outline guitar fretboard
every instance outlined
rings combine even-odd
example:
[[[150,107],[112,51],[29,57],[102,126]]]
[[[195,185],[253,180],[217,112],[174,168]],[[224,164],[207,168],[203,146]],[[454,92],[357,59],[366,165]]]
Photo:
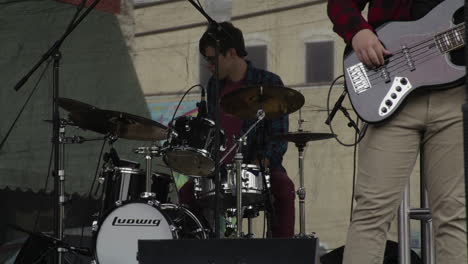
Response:
[[[441,53],[445,53],[451,51],[460,47],[464,46],[465,42],[464,36],[465,32],[465,25],[466,24],[462,23],[446,31],[439,33],[434,36],[434,41]]]

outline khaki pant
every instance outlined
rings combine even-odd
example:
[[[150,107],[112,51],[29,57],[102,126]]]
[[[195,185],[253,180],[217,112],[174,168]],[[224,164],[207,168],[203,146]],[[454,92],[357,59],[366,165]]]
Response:
[[[419,152],[420,143],[424,143],[424,169],[429,198],[429,204],[432,211],[437,264],[467,264],[466,224],[464,180],[463,145],[463,127],[461,107],[465,98],[464,85],[456,88],[445,90],[418,90],[409,96],[407,103],[390,121],[376,125],[370,125],[366,134],[359,147],[358,175],[356,185],[356,206],[353,212],[353,219],[349,228],[343,263],[348,264],[382,264],[387,233],[400,204],[405,186],[408,182]]]

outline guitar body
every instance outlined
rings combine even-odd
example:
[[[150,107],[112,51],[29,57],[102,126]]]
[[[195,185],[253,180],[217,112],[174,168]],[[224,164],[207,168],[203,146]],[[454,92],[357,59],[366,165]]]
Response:
[[[465,65],[457,65],[452,62],[450,52],[441,52],[439,45],[444,44],[445,36],[440,36],[440,39],[433,39],[436,34],[449,30],[455,26],[455,14],[464,8],[464,0],[446,0],[438,5],[425,16],[417,21],[405,22],[391,22],[380,27],[376,31],[379,38],[388,50],[392,51],[393,55],[389,57],[389,62],[381,69],[375,70],[369,69],[361,63],[353,51],[344,57],[344,72],[347,90],[353,107],[361,119],[369,123],[375,123],[383,121],[393,115],[409,94],[416,89],[428,87],[435,88],[441,88],[461,81],[465,75]],[[464,41],[464,26],[463,33],[448,35],[453,37],[455,41]],[[409,51],[399,53],[393,51]]]

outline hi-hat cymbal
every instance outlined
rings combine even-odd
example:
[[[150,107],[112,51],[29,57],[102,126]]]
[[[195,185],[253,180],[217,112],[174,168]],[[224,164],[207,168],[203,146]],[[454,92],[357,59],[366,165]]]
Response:
[[[242,119],[255,119],[257,116],[257,111],[262,108],[266,114],[266,118],[277,118],[281,116],[295,112],[303,106],[305,101],[304,96],[295,90],[284,86],[260,85],[256,85],[254,86],[247,86],[225,95],[221,99],[221,107],[226,112]]]
[[[75,123],[79,127],[88,130],[103,134],[110,134],[122,138],[135,140],[154,141],[165,139],[167,135],[167,127],[153,120],[127,113],[123,112],[100,109],[91,105],[67,98],[60,98],[56,101],[61,107],[69,112],[69,119]]]
[[[314,141],[327,139],[336,137],[336,135],[335,134],[327,133],[316,133],[305,131],[300,131],[296,132],[290,132],[286,134],[281,135],[273,136],[273,139],[285,140],[297,144],[304,144],[310,141]]]

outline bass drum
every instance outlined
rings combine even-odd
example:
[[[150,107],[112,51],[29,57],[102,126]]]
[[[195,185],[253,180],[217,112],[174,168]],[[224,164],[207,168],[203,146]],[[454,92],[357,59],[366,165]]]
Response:
[[[181,238],[194,239],[206,239],[207,236],[203,227],[200,222],[190,211],[183,207],[173,204],[160,204],[156,201],[152,200],[146,201],[128,202],[119,204],[104,217],[100,224],[93,224],[93,229],[95,232],[95,260],[100,264],[138,264],[137,258],[138,244],[138,240],[143,239],[177,239]]]

